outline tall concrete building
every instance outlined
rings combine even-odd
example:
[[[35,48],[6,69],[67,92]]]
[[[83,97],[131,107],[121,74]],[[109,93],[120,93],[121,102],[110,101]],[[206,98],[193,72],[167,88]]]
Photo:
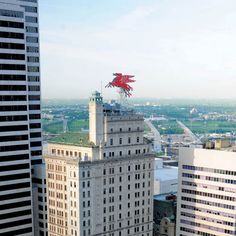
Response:
[[[151,236],[153,227],[153,177],[154,157],[150,152],[150,144],[143,136],[143,125],[144,121],[142,116],[130,111],[122,109],[119,104],[114,103],[110,104],[105,104],[100,94],[96,91],[90,99],[89,110],[89,119],[90,129],[89,134],[64,134],[51,141],[48,145],[48,153],[46,156],[48,191],[48,224],[49,236],[69,235],[78,236],[98,235],[107,236],[125,236],[130,235]]]
[[[0,235],[46,235],[42,223],[41,232],[34,232],[34,224],[39,225],[39,222],[33,220],[32,180],[34,180],[34,186],[40,184],[42,180],[34,177],[34,166],[42,164],[42,146],[40,112],[40,77],[39,54],[38,15],[38,4],[37,0],[0,0],[0,165]],[[38,202],[35,206],[39,207]]]
[[[235,227],[236,223],[236,175],[236,154],[232,152],[221,151],[200,149],[188,149],[180,149],[179,172],[179,183],[177,207],[177,235],[180,236],[189,235],[220,236],[235,235],[236,233]]]

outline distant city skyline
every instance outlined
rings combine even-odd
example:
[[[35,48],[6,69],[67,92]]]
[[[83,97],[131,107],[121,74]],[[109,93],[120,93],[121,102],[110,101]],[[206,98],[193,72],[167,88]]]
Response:
[[[235,46],[236,36],[236,2],[232,0],[182,0],[176,1],[172,0],[158,1],[153,0],[107,1],[103,0],[93,1],[71,0],[69,5],[66,0],[40,0],[41,57],[42,93],[44,99],[51,98],[65,98],[73,99],[86,98],[94,90],[100,90],[102,80],[104,86],[113,79],[112,72],[121,72],[135,75],[137,81],[134,87],[134,98],[146,97],[155,98],[225,98],[236,99],[234,89],[236,85],[236,50]],[[102,89],[106,97],[116,98],[116,89]]]

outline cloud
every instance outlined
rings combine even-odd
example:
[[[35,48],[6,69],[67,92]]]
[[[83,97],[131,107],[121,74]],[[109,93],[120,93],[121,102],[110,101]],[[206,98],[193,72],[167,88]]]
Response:
[[[136,27],[137,27],[152,14],[156,11],[156,6],[152,5],[153,6],[139,6],[132,10],[127,14],[122,16],[117,20],[114,22],[114,26],[116,29],[132,29],[132,30]]]

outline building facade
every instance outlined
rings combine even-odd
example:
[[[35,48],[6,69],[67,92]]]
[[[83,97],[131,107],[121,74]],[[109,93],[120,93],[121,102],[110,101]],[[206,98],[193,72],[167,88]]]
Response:
[[[176,216],[177,200],[177,196],[174,194],[161,194],[157,195],[154,195],[154,210],[153,214],[154,218],[154,230],[153,235],[156,236],[175,236],[176,234]]]
[[[39,57],[38,13],[38,4],[37,0],[1,0],[0,3],[0,161],[1,165],[0,170],[0,235],[39,235],[40,232],[34,233],[34,224],[39,224],[39,222],[34,221],[33,212],[32,182],[34,170],[33,166],[42,164],[42,146],[40,112],[40,80]]]
[[[219,236],[235,235],[236,215],[236,200],[235,196],[236,190],[236,171],[235,167],[236,161],[236,153],[230,152],[201,149],[180,149],[179,172],[179,177],[177,209],[177,236],[190,235]]]
[[[166,194],[175,193],[177,192],[178,184],[178,167],[172,166],[164,165],[165,161],[161,158],[155,158],[154,177],[154,195]]]
[[[121,107],[117,104],[104,104],[102,98],[98,92],[95,92],[91,98],[89,106],[90,120],[90,128],[89,135],[85,134],[65,134],[51,141],[48,145],[48,154],[45,156],[47,168],[48,194],[48,227],[50,236],[68,235],[81,236],[94,235],[113,236],[130,235],[151,236],[153,228],[153,177],[154,157],[150,152],[150,144],[147,140],[143,138],[143,117],[130,111],[123,111]]]

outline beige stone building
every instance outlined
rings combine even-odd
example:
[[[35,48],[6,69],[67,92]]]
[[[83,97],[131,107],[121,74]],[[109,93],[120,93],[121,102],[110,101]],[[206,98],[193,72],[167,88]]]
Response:
[[[69,235],[80,236],[98,235],[107,236],[123,236],[130,235],[151,236],[153,228],[153,173],[154,157],[150,152],[150,143],[143,136],[143,117],[133,112],[122,107],[116,103],[104,104],[102,98],[99,93],[95,92],[91,97],[89,106],[90,124],[89,134],[65,134],[52,140],[48,146],[48,152],[46,156],[48,192],[48,224],[49,236]]]

